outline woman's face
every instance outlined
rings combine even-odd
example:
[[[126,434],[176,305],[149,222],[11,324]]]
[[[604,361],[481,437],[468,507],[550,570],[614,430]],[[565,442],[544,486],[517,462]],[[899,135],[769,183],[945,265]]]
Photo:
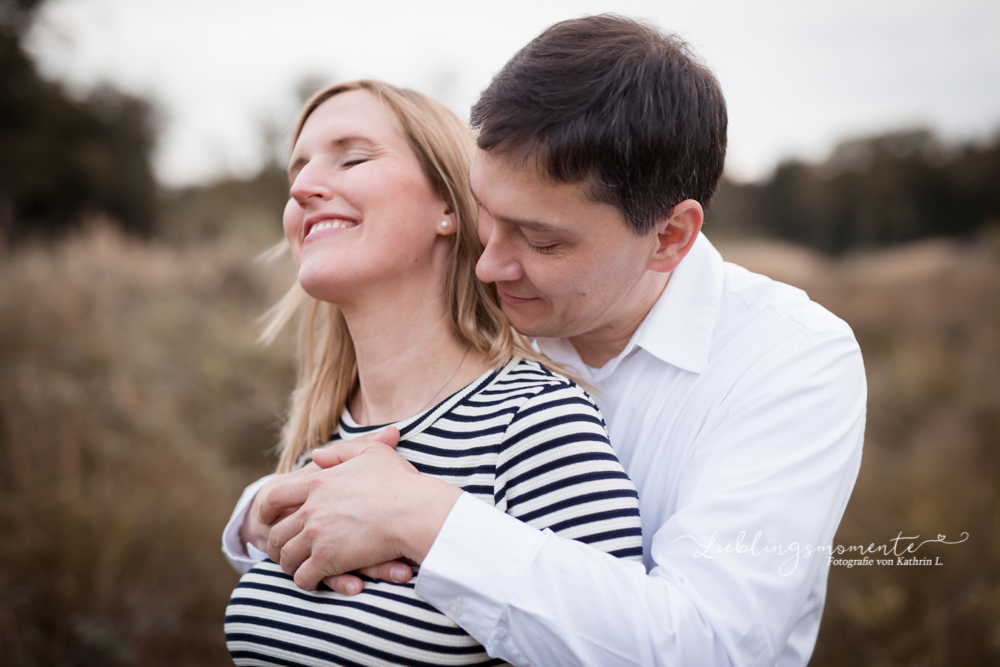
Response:
[[[308,118],[291,154],[289,173],[291,188],[282,223],[299,269],[299,282],[312,297],[342,305],[378,286],[413,286],[415,280],[425,284],[427,273],[434,271],[432,250],[443,219],[451,221],[449,231],[455,228],[453,216],[446,215],[447,207],[433,189],[392,114],[369,91],[358,90],[339,93],[321,104]]]

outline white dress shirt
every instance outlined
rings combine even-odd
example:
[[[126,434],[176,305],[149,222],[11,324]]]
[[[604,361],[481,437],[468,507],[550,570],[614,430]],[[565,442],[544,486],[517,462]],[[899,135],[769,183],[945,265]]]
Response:
[[[867,392],[861,353],[849,327],[798,290],[725,262],[706,237],[700,236],[623,352],[599,369],[587,368],[568,340],[540,339],[537,346],[554,360],[573,366],[602,394],[596,397],[608,425],[611,442],[639,492],[645,564],[617,560],[586,545],[535,530],[465,494],[455,505],[422,565],[417,594],[458,623],[492,654],[521,667],[568,665],[806,665],[813,650],[822,613],[831,544],[857,476],[861,458]]]
[[[573,366],[601,393],[595,397],[607,423],[612,445],[639,492],[645,564],[618,560],[581,543],[536,530],[466,494],[459,498],[423,563],[416,594],[454,620],[492,654],[519,666],[603,665],[805,665],[812,653],[822,613],[831,544],[860,468],[867,389],[860,350],[849,327],[798,290],[726,263],[703,234],[670,278],[668,285],[622,353],[597,370],[586,367],[571,344],[561,339],[538,339],[537,346],[554,360]],[[250,488],[238,505],[226,533],[224,552],[241,572],[255,559],[239,555],[239,525],[255,489]]]

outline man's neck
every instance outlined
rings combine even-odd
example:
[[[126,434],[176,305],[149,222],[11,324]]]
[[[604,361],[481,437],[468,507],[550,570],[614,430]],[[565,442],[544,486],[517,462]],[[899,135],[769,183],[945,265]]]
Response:
[[[671,273],[648,272],[641,281],[624,296],[611,321],[583,334],[568,338],[580,356],[583,363],[592,368],[600,368],[623,351],[662,293],[668,283]]]

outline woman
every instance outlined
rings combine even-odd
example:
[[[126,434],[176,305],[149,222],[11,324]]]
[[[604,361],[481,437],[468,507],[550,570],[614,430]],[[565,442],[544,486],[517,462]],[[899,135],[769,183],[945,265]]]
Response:
[[[466,179],[473,147],[471,133],[452,112],[421,94],[372,81],[360,81],[327,88],[306,104],[296,128],[289,169],[291,197],[284,213],[284,229],[298,268],[298,282],[283,301],[267,333],[273,335],[298,305],[304,305],[299,378],[283,438],[279,472],[289,472],[306,464],[314,444],[353,438],[394,426],[402,434],[397,451],[420,472],[444,480],[534,526],[583,541],[619,557],[641,559],[641,539],[636,492],[611,450],[601,416],[590,398],[575,383],[546,369],[542,358],[518,341],[501,313],[494,290],[475,279],[475,265],[481,251],[476,228],[476,207]],[[451,620],[420,600],[413,592],[417,576],[408,585],[369,580],[361,594],[349,597],[327,590],[304,592],[275,563],[264,560],[244,575],[232,596],[226,618],[227,642],[237,664],[479,664],[498,664]]]

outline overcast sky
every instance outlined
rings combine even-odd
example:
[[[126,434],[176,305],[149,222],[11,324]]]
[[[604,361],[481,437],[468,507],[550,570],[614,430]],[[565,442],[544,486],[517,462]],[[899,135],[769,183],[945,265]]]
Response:
[[[719,77],[728,101],[730,118],[728,172],[741,180],[763,177],[784,157],[822,158],[840,139],[892,129],[927,126],[952,139],[987,138],[1000,129],[1000,0],[838,0],[834,2],[707,0],[506,0],[502,2],[377,0],[49,0],[29,41],[44,73],[81,92],[101,81],[152,98],[162,112],[162,133],[156,156],[157,175],[169,185],[201,182],[224,173],[250,174],[261,165],[261,123],[275,123],[286,129],[297,109],[296,87],[307,77],[329,82],[368,76],[415,88],[439,98],[465,118],[480,90],[516,50],[554,21],[610,10],[645,19],[685,37]]]

